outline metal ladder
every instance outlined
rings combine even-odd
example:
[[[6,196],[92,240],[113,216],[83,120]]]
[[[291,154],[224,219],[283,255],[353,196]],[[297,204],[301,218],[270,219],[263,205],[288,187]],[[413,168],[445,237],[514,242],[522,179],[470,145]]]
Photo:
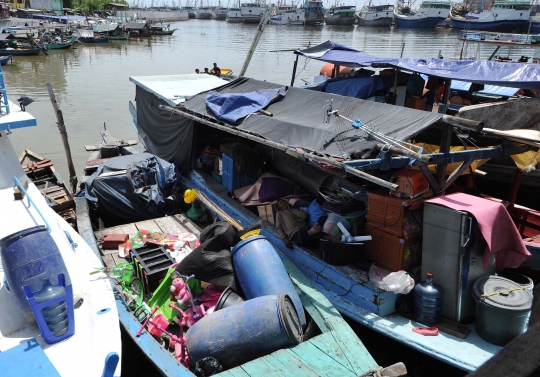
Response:
[[[0,115],[3,115],[3,113],[8,114],[10,113],[10,109],[7,92],[5,83],[4,78],[3,71],[0,67]]]

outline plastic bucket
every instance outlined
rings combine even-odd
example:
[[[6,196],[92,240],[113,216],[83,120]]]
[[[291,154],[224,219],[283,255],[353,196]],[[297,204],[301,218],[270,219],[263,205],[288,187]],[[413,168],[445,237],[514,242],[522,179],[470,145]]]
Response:
[[[222,292],[222,293],[215,306],[214,311],[217,311],[234,305],[239,304],[245,301],[242,297],[237,294],[232,288],[228,287]]]
[[[532,304],[533,294],[519,284],[499,276],[490,275],[482,277],[476,280],[473,285],[473,296],[476,302],[475,316],[476,318],[476,329],[479,336],[486,341],[496,345],[503,346],[517,336],[521,334],[525,331]]]
[[[504,270],[501,272],[497,274],[502,277],[517,283],[526,288],[526,289],[532,293],[534,288],[534,283],[532,279],[526,276],[516,272],[508,270]]]
[[[283,348],[294,346],[300,343],[302,339],[302,329],[292,302],[286,294],[259,297],[215,312],[203,318],[190,328],[186,333],[187,350],[190,362],[193,365],[202,358],[210,356],[216,358],[223,367],[227,369],[235,367]]]
[[[43,279],[48,277],[52,284],[58,284],[58,274],[63,273],[67,284],[71,284],[68,272],[59,250],[55,242],[45,226],[36,226],[15,233],[0,240],[0,251],[3,268],[9,287],[18,307],[29,323],[34,323],[35,319],[23,289],[24,286],[29,286],[33,292],[40,291],[42,287]]]
[[[347,231],[350,231],[352,225],[347,220],[340,216],[334,213],[329,213],[327,219],[322,227],[322,231],[327,234],[332,236],[337,235],[343,234],[337,225],[340,221]]]
[[[243,292],[247,300],[262,296],[273,295],[286,294],[290,297],[296,308],[302,326],[305,326],[306,322],[304,310],[300,299],[278,254],[270,242],[263,236],[252,236],[238,243],[232,250],[233,263],[235,272]]]

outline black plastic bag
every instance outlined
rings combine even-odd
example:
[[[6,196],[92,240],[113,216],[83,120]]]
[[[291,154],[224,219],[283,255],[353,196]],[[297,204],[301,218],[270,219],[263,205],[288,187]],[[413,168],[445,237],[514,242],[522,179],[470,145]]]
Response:
[[[215,358],[211,357],[206,357],[196,362],[194,373],[198,377],[205,377],[212,376],[223,371],[223,368]]]

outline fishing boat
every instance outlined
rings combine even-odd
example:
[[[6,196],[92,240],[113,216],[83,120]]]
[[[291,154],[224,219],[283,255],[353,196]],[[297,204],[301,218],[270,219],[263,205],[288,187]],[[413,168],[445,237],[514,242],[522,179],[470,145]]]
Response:
[[[93,30],[86,30],[80,29],[76,32],[78,35],[77,41],[78,41],[84,44],[94,44],[109,43],[109,40],[107,36],[103,36],[98,34],[95,34]]]
[[[7,64],[11,58],[11,56],[7,55],[9,56],[0,56],[0,63],[2,66]]]
[[[190,6],[186,6],[181,9],[188,12],[188,19],[193,19],[197,18],[195,16],[196,11],[195,7]]]
[[[453,123],[456,128],[467,123],[471,132],[481,132],[476,124],[439,114],[291,87],[282,99],[264,108],[264,113],[250,115],[232,126],[236,119],[224,120],[207,107],[206,100],[210,84],[216,85],[212,92],[222,94],[251,92],[259,89],[280,91],[282,86],[246,78],[230,84],[214,82],[200,85],[201,94],[196,95],[190,76],[160,79],[156,77],[130,77],[136,86],[138,111],[131,114],[145,113],[140,107],[155,106],[150,100],[157,96],[162,104],[161,108],[183,118],[185,127],[196,127],[200,134],[216,134],[216,139],[233,133],[251,144],[258,143],[255,149],[281,176],[303,187],[309,187],[307,176],[312,183],[315,175],[324,174],[309,190],[312,198],[322,194],[326,208],[341,217],[358,211],[356,219],[365,220],[364,206],[350,207],[356,201],[369,202],[366,229],[375,242],[366,241],[364,255],[377,262],[378,266],[396,271],[404,268],[414,275],[417,253],[409,250],[406,263],[398,257],[396,266],[390,267],[385,258],[392,256],[379,246],[395,239],[391,238],[384,242],[378,237],[386,235],[373,230],[373,218],[379,216],[381,224],[389,225],[384,203],[392,200],[387,191],[400,188],[362,171],[362,167],[384,169],[382,156],[364,159],[359,155],[347,157],[343,151],[372,150],[359,139],[343,133],[352,132],[323,114],[338,113],[347,118],[376,123],[379,135],[393,135],[383,140],[405,142],[413,133],[417,142],[432,132],[438,133],[430,140],[441,140],[439,125]],[[293,245],[293,249],[288,249],[271,220],[270,224],[264,223],[261,233],[305,274],[314,286],[324,294],[341,313],[370,328],[462,370],[473,371],[503,348],[487,341],[479,335],[479,324],[463,324],[453,317],[437,326],[446,335],[431,338],[426,342],[412,331],[419,323],[400,309],[400,314],[395,313],[398,296],[368,282],[368,267],[350,260],[330,260],[331,256],[325,251]],[[259,221],[262,209],[253,210],[250,205],[266,206],[271,202],[253,194],[262,182],[256,175],[245,174],[244,189],[240,190],[229,184],[229,172],[224,166],[220,183],[202,167],[197,167],[190,157],[198,154],[202,145],[196,137],[190,144],[197,150],[173,158],[177,167],[185,171],[187,185],[203,193],[218,209],[245,226]],[[335,61],[341,55],[342,64],[388,66],[416,72],[445,75],[445,62],[436,63],[442,67],[436,73],[431,70],[437,59],[420,64],[421,60],[391,59],[368,56],[339,45],[332,45],[325,54],[323,45],[308,49],[304,56],[319,60]],[[487,158],[501,156],[500,150],[491,149],[495,145],[504,145],[500,138],[495,144],[493,139],[468,150],[446,152],[465,168],[480,156]],[[479,79],[476,68],[471,67],[470,80],[513,86],[519,85],[507,77],[500,62],[495,64],[492,72]],[[136,127],[143,130],[149,141],[148,150],[159,155],[159,149],[150,147],[154,126],[144,119],[133,116]],[[396,169],[405,168],[413,156],[400,147],[402,157],[391,157],[386,166]],[[430,172],[427,179],[434,192],[439,192],[441,185],[451,185],[460,174],[452,174],[442,183],[438,183]],[[430,155],[430,164],[444,165],[448,158],[436,153]],[[309,103],[312,110],[316,102],[321,113],[310,111],[314,118],[307,119],[308,113],[297,110]],[[422,239],[431,240],[426,233],[413,241],[412,233],[402,240],[409,246]],[[328,176],[331,182],[336,178],[343,190],[326,190]],[[384,187],[382,191],[367,192],[362,186],[369,183]],[[168,115],[163,117],[156,134],[172,124]],[[525,152],[529,148],[522,144],[518,149],[508,150],[509,155]],[[295,195],[297,191],[294,185],[278,196]],[[461,79],[468,74],[457,68],[452,78]],[[347,159],[343,165],[335,160],[324,157],[320,154]],[[309,127],[304,140],[300,141],[301,129]],[[439,271],[441,285],[449,277]],[[338,174],[345,168],[349,175],[346,179]],[[275,220],[275,211],[270,207],[265,209]],[[287,134],[277,131],[287,124]],[[413,126],[406,131],[401,121]],[[350,225],[365,226],[352,219]],[[177,129],[180,118],[176,118],[173,125]],[[462,61],[461,65],[482,64]],[[421,168],[422,162],[416,159],[415,164]],[[401,209],[403,199],[397,198]],[[181,96],[171,98],[171,92]],[[467,297],[468,306],[473,298]]]
[[[89,275],[102,264],[99,258],[72,227],[53,211],[40,191],[24,172],[7,135],[24,127],[35,127],[37,123],[34,117],[8,100],[3,78],[0,76],[2,96],[0,119],[0,152],[3,157],[0,166],[0,201],[3,215],[0,219],[0,253],[2,257],[0,272],[0,362],[3,376],[38,375],[64,376],[84,374],[90,376],[121,376],[121,338],[115,299],[110,283],[104,273]],[[60,321],[45,317],[41,310],[50,314],[51,306],[57,303],[52,300],[60,300]],[[47,289],[52,293],[48,298],[44,296]],[[36,300],[44,301],[41,307]],[[20,276],[24,270],[24,281]],[[33,254],[29,255],[28,250],[32,250]],[[46,258],[50,263],[43,263]]]
[[[47,43],[43,43],[42,46],[48,50],[55,49],[68,49],[72,47],[75,42],[77,38],[75,35],[72,35],[69,41],[63,41],[61,40]]]
[[[325,23],[328,25],[344,25],[346,26],[353,25],[356,20],[356,6],[335,6],[330,9],[325,17]]]
[[[434,28],[438,24],[449,16],[450,10],[450,2],[443,0],[436,0],[434,1],[422,1],[418,9],[413,9],[414,2],[405,3],[404,1],[398,1],[398,3],[394,10],[394,19],[397,27],[418,28]]]
[[[43,48],[28,48],[20,47],[22,48],[16,47],[18,48],[0,48],[0,55],[22,56],[34,56],[38,55],[42,52]]]
[[[114,23],[109,24],[105,24],[93,25],[93,29],[96,34],[109,39],[110,40],[128,40],[130,36],[130,32],[125,30],[124,26],[120,26],[120,24]]]
[[[357,21],[359,26],[380,27],[388,27],[392,24],[394,17],[394,4],[376,5],[371,5],[371,1],[368,5],[363,6],[361,10],[357,16]]]
[[[178,29],[174,28],[175,29],[170,29],[170,24],[165,25],[162,23],[158,24],[154,24],[150,25],[150,29],[152,34],[157,36],[158,35],[173,35],[173,33]]]
[[[34,184],[44,197],[51,208],[72,226],[76,226],[75,204],[73,195],[57,172],[52,161],[37,154],[25,148],[19,157],[19,161],[26,175]]]
[[[259,2],[245,3],[241,4],[241,14],[243,23],[256,23],[256,24],[260,23],[266,9],[265,3],[262,1],[257,1]]]
[[[125,30],[129,32],[130,33],[130,37],[137,37],[148,38],[152,36],[153,34],[150,28],[150,25],[146,23],[138,22],[134,22],[132,23],[126,23],[124,26]]]
[[[305,13],[305,25],[320,25],[324,24],[325,19],[324,17],[326,10],[324,9],[323,2],[318,0],[306,0],[303,5],[300,9],[303,9]]]
[[[226,21],[232,23],[239,23],[243,22],[243,20],[240,7],[233,7],[228,9],[227,15],[226,17]]]
[[[165,249],[151,247],[154,251],[145,256],[145,248],[133,249],[133,262],[118,254],[117,244],[124,242],[126,237],[135,242],[139,234],[156,235],[154,242],[163,235],[169,239],[188,236],[193,238],[189,242],[195,243],[201,234],[202,228],[184,214],[177,214],[97,229],[91,226],[96,222],[108,224],[110,215],[98,214],[100,221],[95,218],[96,210],[90,216],[89,203],[85,197],[77,197],[78,226],[85,240],[103,260],[105,270],[111,272],[117,271],[120,282],[117,288],[123,293],[117,297],[116,307],[118,311],[120,322],[128,335],[155,366],[159,373],[165,376],[191,376],[197,359],[193,359],[196,346],[190,345],[190,337],[195,329],[197,318],[192,318],[187,314],[189,329],[184,334],[184,323],[173,319],[182,312],[176,310],[164,310],[171,305],[182,306],[172,298],[169,286],[176,282],[171,277],[171,272],[181,268]],[[392,376],[384,369],[379,367],[356,335],[334,307],[284,255],[279,253],[274,261],[274,274],[279,273],[282,263],[285,274],[283,278],[290,279],[307,314],[305,327],[300,326],[300,318],[290,312],[280,320],[291,340],[303,333],[301,343],[292,342],[281,346],[274,346],[284,342],[276,338],[259,343],[258,347],[265,350],[250,350],[250,339],[260,338],[257,332],[265,333],[266,324],[252,330],[249,323],[242,324],[247,335],[238,342],[234,332],[227,338],[238,354],[231,356],[216,349],[208,348],[208,356],[216,355],[218,362],[226,367],[225,374],[243,373],[258,374],[264,371],[282,376],[297,376],[299,370],[308,371],[313,376],[325,376],[335,373],[341,376],[356,376],[378,370],[381,376]],[[131,164],[132,177],[145,175],[141,170],[138,174],[133,166],[150,166],[145,163],[137,165],[137,162],[156,158],[148,154],[142,154],[137,161],[131,159],[127,162],[120,161],[123,157],[111,159],[102,172],[103,178],[95,177],[115,191],[124,189],[122,185],[124,171],[114,169]],[[200,321],[215,319],[220,322],[219,310],[225,310],[232,303],[224,304],[223,309],[215,302]],[[265,242],[262,237],[252,236],[241,242]],[[239,232],[244,229],[232,219],[228,220]],[[398,374],[394,369],[394,375],[405,375],[406,371],[401,364]],[[219,327],[224,331],[234,323],[229,321]],[[171,164],[161,161],[163,171],[168,171]],[[212,342],[212,336],[218,336],[212,332],[204,342]],[[113,245],[113,239],[124,239]],[[184,306],[185,313],[189,313],[189,307]],[[257,356],[243,357],[246,353]],[[216,354],[227,357],[221,360]],[[207,279],[212,283],[211,276],[207,275]],[[87,189],[94,186],[89,182]],[[167,245],[167,240],[159,245]],[[129,276],[124,276],[126,268]],[[196,280],[199,272],[194,272]]]
[[[38,55],[42,52],[42,48],[36,44],[32,37],[29,37],[26,33],[19,38],[13,34],[7,33],[0,33],[0,55],[13,55],[17,56],[32,55]]]
[[[221,7],[221,2],[219,2],[218,6],[214,9],[212,14],[212,18],[216,20],[226,20],[229,9],[225,7]]]
[[[457,7],[452,10],[451,20],[453,28],[486,31],[507,31],[528,32],[532,6],[531,2],[521,0],[503,0],[501,1],[495,1],[490,4],[479,4],[466,2]]]
[[[207,6],[200,6],[195,12],[195,18],[198,19],[208,19],[206,20],[212,19],[212,8]]]
[[[305,19],[305,13],[303,9],[295,8],[296,9],[278,10],[277,14],[270,17],[269,24],[278,25],[304,25]]]

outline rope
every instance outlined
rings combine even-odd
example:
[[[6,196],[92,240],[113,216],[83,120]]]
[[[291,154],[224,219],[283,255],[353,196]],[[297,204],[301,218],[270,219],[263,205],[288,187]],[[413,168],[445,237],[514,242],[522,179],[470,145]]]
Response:
[[[492,296],[498,294],[509,293],[514,291],[523,290],[527,289],[527,287],[518,287],[520,288],[515,288],[504,290],[498,291],[491,293],[487,294],[485,293],[480,296],[482,297],[487,297]]]
[[[382,371],[383,369],[380,365],[377,370],[371,370],[363,374],[358,376],[359,377],[383,377],[382,375]]]

